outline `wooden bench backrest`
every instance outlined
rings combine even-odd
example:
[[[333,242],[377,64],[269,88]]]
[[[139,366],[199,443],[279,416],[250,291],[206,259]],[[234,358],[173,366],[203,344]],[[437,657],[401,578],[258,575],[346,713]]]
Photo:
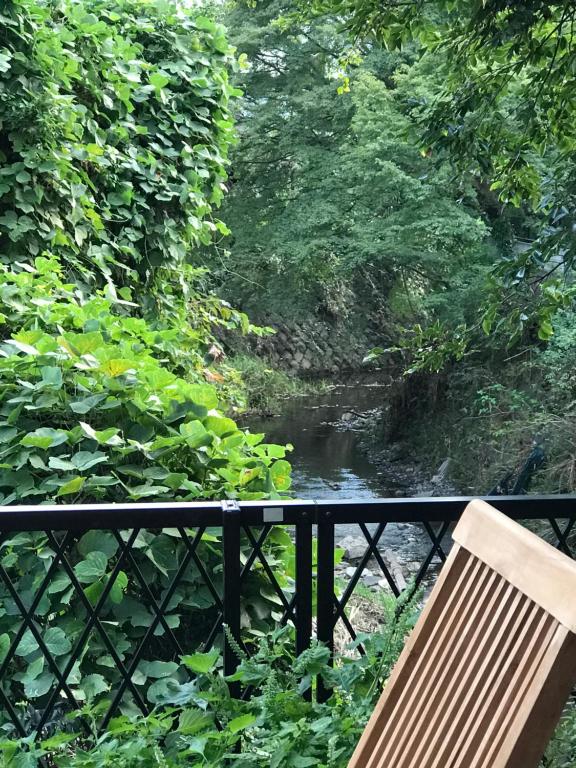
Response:
[[[480,500],[469,504],[454,532],[454,546],[350,762],[348,768],[536,768],[576,679],[576,563],[536,536]]]

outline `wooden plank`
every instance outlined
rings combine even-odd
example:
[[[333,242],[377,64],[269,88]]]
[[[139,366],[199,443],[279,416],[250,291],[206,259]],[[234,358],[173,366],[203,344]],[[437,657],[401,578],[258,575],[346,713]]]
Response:
[[[482,710],[474,719],[470,719],[468,730],[470,734],[465,746],[454,761],[447,765],[456,768],[479,768],[483,764],[483,756],[496,740],[502,723],[515,702],[514,696],[519,692],[526,672],[531,670],[522,661],[538,663],[545,653],[542,645],[552,637],[557,625],[550,617],[532,604],[530,618],[515,641],[515,647],[502,661],[497,680],[491,690],[490,695],[483,703]],[[503,768],[503,764],[498,755],[490,768]]]
[[[529,692],[522,700],[520,710],[507,734],[501,750],[508,758],[503,768],[528,768],[539,764],[546,746],[561,716],[563,708],[570,694],[576,679],[576,636],[560,626],[542,664],[538,670]]]
[[[499,578],[494,572],[486,571],[488,577],[473,584],[475,590],[469,593],[465,604],[451,622],[447,622],[446,631],[446,639],[442,646],[442,652],[437,659],[433,660],[425,673],[426,684],[419,695],[415,706],[411,706],[411,713],[401,741],[396,745],[396,750],[391,756],[390,764],[395,765],[399,755],[402,754],[402,765],[408,768],[415,762],[417,766],[426,764],[415,759],[420,757],[420,750],[425,749],[430,735],[426,733],[427,724],[434,722],[434,714],[442,716],[445,702],[445,697],[451,690],[451,682],[456,683],[458,671],[462,669],[461,664],[464,657],[470,662],[469,649],[473,647],[475,632],[486,613],[486,603],[495,589]]]
[[[467,563],[471,562],[470,555],[455,545],[452,550],[427,601],[423,611],[416,626],[410,635],[368,723],[349,763],[347,768],[367,768],[374,755],[384,724],[395,707],[402,692],[407,689],[409,680],[421,657],[418,649],[422,639],[422,629],[426,623],[440,628],[439,619],[450,595],[454,596],[458,584],[462,576],[462,571]],[[427,626],[426,633],[430,631]]]
[[[420,730],[418,741],[414,746],[415,754],[408,768],[418,768],[422,765],[431,766],[445,766],[445,758],[440,760],[440,753],[448,753],[457,739],[455,724],[459,723],[461,715],[470,710],[471,696],[477,699],[480,687],[490,664],[494,661],[494,650],[501,647],[502,634],[510,628],[508,614],[517,617],[522,616],[521,607],[522,595],[510,585],[502,581],[493,591],[485,611],[487,622],[477,621],[473,636],[469,642],[469,652],[465,651],[459,654],[459,662],[453,674],[445,681],[441,695]],[[466,723],[460,723],[460,728],[465,727]]]
[[[502,576],[571,631],[576,633],[576,562],[534,534],[503,515],[481,500],[475,500],[468,505],[453,534],[454,540],[462,547],[473,554]],[[542,509],[542,515],[546,518],[546,510]]]

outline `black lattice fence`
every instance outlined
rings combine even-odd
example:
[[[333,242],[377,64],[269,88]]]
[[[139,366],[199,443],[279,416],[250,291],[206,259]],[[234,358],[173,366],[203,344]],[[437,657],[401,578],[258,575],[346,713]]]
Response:
[[[358,635],[348,609],[368,565],[376,569],[389,592],[398,595],[403,587],[382,554],[387,535],[396,525],[417,533],[419,547],[411,576],[417,584],[432,578],[447,556],[449,529],[468,501],[460,498],[389,500],[362,502],[284,502],[281,507],[270,503],[210,503],[0,508],[0,727],[22,736],[34,731],[44,734],[62,723],[64,716],[90,700],[101,701],[101,728],[118,712],[148,712],[157,704],[185,697],[194,687],[195,672],[180,661],[184,655],[222,649],[225,673],[232,673],[238,662],[223,633],[224,623],[249,652],[251,631],[264,631],[272,625],[289,624],[294,628],[295,651],[302,652],[315,635],[332,648],[335,630],[342,625],[352,640]],[[574,496],[494,498],[490,500],[514,518],[535,521],[555,545],[572,556],[571,538],[576,519]],[[344,585],[335,576],[336,541],[341,526],[355,526],[367,544]],[[330,694],[318,684],[319,699]]]

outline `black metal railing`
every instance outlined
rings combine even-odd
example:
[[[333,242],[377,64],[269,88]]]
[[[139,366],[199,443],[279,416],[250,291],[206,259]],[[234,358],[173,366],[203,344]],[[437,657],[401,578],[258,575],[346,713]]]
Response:
[[[196,650],[207,651],[217,643],[224,649],[224,673],[231,674],[239,662],[223,631],[224,624],[241,644],[247,618],[293,625],[296,652],[304,651],[315,636],[333,650],[335,633],[340,626],[354,640],[357,633],[348,609],[369,563],[378,570],[383,588],[397,596],[404,587],[383,554],[388,532],[407,537],[418,531],[417,561],[412,553],[411,575],[417,584],[431,580],[446,558],[450,544],[449,531],[470,499],[461,497],[343,501],[221,502],[59,506],[0,507],[0,725],[10,724],[15,733],[45,732],[62,714],[82,704],[88,694],[79,687],[82,674],[98,684],[108,703],[100,724],[104,728],[122,705],[147,713],[162,697],[164,669],[173,669],[182,655]],[[521,496],[489,498],[490,502],[514,519],[539,522],[539,529],[558,548],[573,557],[570,537],[576,523],[576,496]],[[366,544],[343,582],[334,569],[340,526],[353,527]],[[294,544],[294,559],[287,576],[276,563],[278,527],[289,532]],[[86,535],[97,530],[91,539],[112,555],[86,556]],[[30,576],[34,558],[41,558],[42,568]],[[329,694],[318,681],[317,695],[321,700]],[[151,669],[153,685],[142,682]],[[154,550],[160,533],[163,548]],[[179,685],[187,684],[180,671]]]

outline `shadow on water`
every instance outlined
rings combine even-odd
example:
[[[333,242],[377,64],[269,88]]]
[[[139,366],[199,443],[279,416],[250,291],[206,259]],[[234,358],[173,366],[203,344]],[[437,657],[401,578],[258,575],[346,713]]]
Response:
[[[265,432],[269,442],[294,445],[294,452],[288,457],[293,467],[293,480],[292,491],[295,497],[310,499],[371,499],[402,495],[403,485],[370,461],[361,447],[362,432],[378,417],[387,396],[388,385],[365,378],[336,385],[326,393],[297,397],[284,401],[281,414],[272,418],[251,418],[246,422],[252,432]],[[420,526],[409,524],[389,524],[380,541],[379,549],[390,549],[396,552],[408,566],[408,574],[418,567],[430,547],[429,539]],[[337,525],[337,542],[345,536],[362,537],[359,525]],[[378,527],[371,524],[368,529],[372,532]]]
[[[397,486],[386,482],[376,466],[369,461],[360,446],[362,432],[349,426],[359,413],[376,419],[385,397],[387,386],[367,380],[336,385],[329,392],[293,398],[285,401],[280,415],[274,418],[250,419],[248,425],[252,431],[265,432],[268,441],[293,444],[294,451],[289,458],[293,467],[293,492],[296,497],[318,499],[341,498],[371,499],[392,494]]]

